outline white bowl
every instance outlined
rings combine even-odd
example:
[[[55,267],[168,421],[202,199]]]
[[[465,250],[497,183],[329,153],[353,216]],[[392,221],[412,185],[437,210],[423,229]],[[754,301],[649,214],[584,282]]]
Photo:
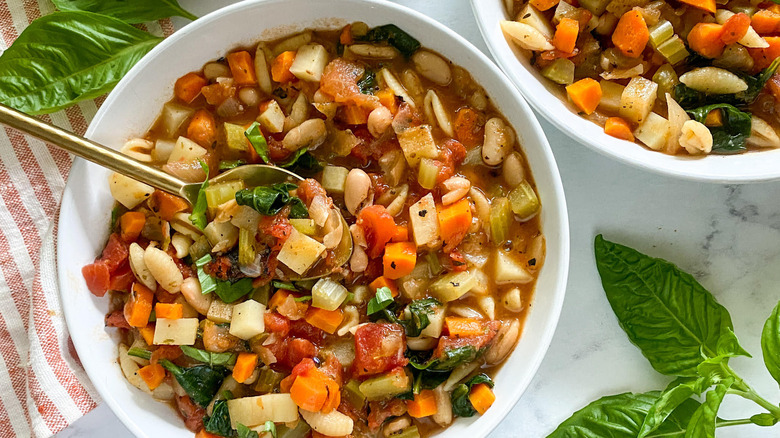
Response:
[[[548,121],[572,138],[597,151],[631,165],[662,174],[692,180],[728,183],[742,183],[775,180],[780,179],[780,149],[753,151],[736,155],[720,155],[714,154],[702,157],[695,157],[684,155],[672,156],[651,150],[641,145],[619,140],[604,133],[602,127],[579,116],[573,104],[568,102],[562,87],[544,78],[515,44],[508,42],[499,26],[500,20],[513,20],[505,10],[503,0],[470,0],[480,30],[495,60],[537,112],[541,113]],[[587,173],[594,169],[582,169]]]
[[[310,27],[334,27],[358,20],[374,25],[393,23],[410,32],[426,46],[439,52],[470,71],[484,87],[517,131],[535,178],[543,207],[541,218],[547,241],[547,258],[539,277],[535,299],[518,346],[496,377],[497,402],[484,416],[456,421],[447,431],[447,437],[477,438],[485,436],[501,421],[518,400],[538,368],[555,330],[564,296],[569,262],[569,233],[564,194],[555,161],[540,126],[526,103],[497,67],[467,41],[435,21],[409,9],[383,1],[343,0],[273,0],[241,2],[212,13],[185,27],[164,41],[134,67],[108,97],[88,129],[87,137],[112,147],[120,147],[128,138],[144,134],[164,104],[171,97],[173,82],[184,73],[200,69],[205,62],[221,57],[231,48]],[[106,240],[112,200],[107,187],[108,171],[78,158],[74,163],[63,198],[58,235],[58,262],[59,282],[66,319],[74,344],[88,375],[104,400],[131,431],[140,437],[192,437],[174,411],[131,386],[124,379],[116,362],[117,342],[113,329],[104,329],[104,316],[108,310],[108,298],[95,298],[87,289],[80,269],[99,255]]]

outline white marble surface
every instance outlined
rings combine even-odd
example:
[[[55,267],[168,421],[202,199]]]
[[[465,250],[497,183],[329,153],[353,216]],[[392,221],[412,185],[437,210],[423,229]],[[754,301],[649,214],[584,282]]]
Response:
[[[608,239],[632,246],[651,255],[668,259],[696,276],[731,312],[737,334],[742,344],[755,357],[734,359],[731,363],[734,369],[769,400],[780,401],[780,390],[762,365],[759,335],[764,322],[780,295],[780,182],[741,186],[703,184],[672,179],[640,171],[601,156],[570,139],[547,123],[542,121],[561,170],[571,223],[572,257],[566,300],[555,337],[539,372],[518,404],[490,437],[544,437],[574,411],[600,396],[628,391],[638,392],[662,388],[671,380],[656,373],[620,329],[604,295],[595,267],[592,246],[594,235],[603,232]],[[397,0],[431,16],[455,30],[488,54],[466,0]],[[105,405],[101,405],[56,436],[129,438],[133,437]],[[718,438],[752,438],[780,436],[780,427],[739,426],[718,431]],[[721,412],[723,418],[743,418],[759,411],[752,405],[727,397]],[[199,14],[231,2],[227,0],[180,0],[182,5]]]

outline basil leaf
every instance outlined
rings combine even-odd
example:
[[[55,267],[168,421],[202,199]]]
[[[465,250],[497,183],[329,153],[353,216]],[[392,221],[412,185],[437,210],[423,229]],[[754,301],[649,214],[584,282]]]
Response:
[[[712,152],[717,153],[721,153],[725,154],[741,152],[747,149],[746,142],[751,135],[752,123],[750,114],[739,110],[735,107],[729,104],[722,103],[700,107],[687,111],[695,120],[701,123],[705,122],[707,116],[711,111],[719,109],[722,115],[723,126],[709,127],[708,128],[712,134],[713,140]]]
[[[109,16],[133,24],[159,20],[173,16],[180,16],[194,21],[198,18],[181,7],[176,0],[52,0],[56,7],[62,11],[86,11]]]
[[[591,403],[575,413],[546,438],[636,438],[643,420],[659,396],[658,391],[638,394],[626,393],[604,397]],[[688,421],[693,412],[698,408],[699,403],[692,399],[688,399],[679,406],[655,432],[650,433],[647,437],[662,437],[681,436],[685,432]]]
[[[362,94],[366,94],[373,95],[378,89],[376,74],[373,70],[365,69],[363,76],[356,82]]]
[[[644,438],[660,427],[672,412],[679,406],[693,395],[702,393],[702,389],[699,386],[703,378],[682,383],[663,392],[650,408],[637,434],[637,438]]]
[[[179,384],[196,404],[204,408],[209,404],[211,400],[217,392],[224,379],[229,373],[228,369],[221,366],[211,367],[207,365],[198,365],[191,367],[183,368],[178,366],[167,360],[160,360],[159,363],[174,376]]]
[[[414,52],[419,49],[421,45],[417,40],[394,24],[389,24],[376,27],[371,30],[360,40],[374,42],[386,42],[394,47],[408,59]]]
[[[367,309],[367,315],[372,315],[381,311],[388,307],[394,301],[392,295],[391,290],[386,287],[382,287],[377,290],[375,296],[368,302]]]
[[[209,186],[209,167],[203,160],[198,160],[206,176],[199,190],[195,205],[193,206],[193,210],[188,219],[197,227],[202,230],[205,228],[208,222],[206,215],[208,205],[205,193],[205,189]]]
[[[246,277],[232,283],[228,281],[217,280],[215,292],[222,301],[229,304],[245,296],[253,290],[252,283],[252,278]]]
[[[490,377],[485,374],[480,374],[473,377],[464,383],[456,386],[451,395],[452,409],[453,415],[461,417],[472,417],[477,413],[470,401],[469,396],[472,387],[483,382],[492,388],[494,384]]]
[[[254,431],[246,426],[240,423],[237,423],[237,427],[236,429],[238,438],[258,438],[259,436],[258,432]]]
[[[226,400],[219,400],[214,403],[211,416],[208,416],[203,419],[203,425],[205,430],[210,433],[225,437],[231,437],[233,434],[227,402]]]
[[[761,344],[764,361],[767,369],[774,379],[780,384],[780,302],[779,302],[766,322],[763,328],[761,340]]]
[[[211,276],[204,271],[203,267],[210,262],[211,262],[212,258],[210,254],[207,254],[202,257],[196,261],[197,274],[198,278],[201,288],[202,294],[207,294],[215,290],[217,286],[216,280]]]
[[[697,376],[697,366],[708,357],[718,357],[718,342],[733,326],[729,313],[710,293],[689,274],[685,273],[669,262],[647,256],[627,247],[607,241],[600,235],[595,238],[596,262],[607,297],[624,331],[657,371],[663,374],[682,376]],[[732,354],[742,354],[736,350]]]
[[[733,378],[728,378],[707,393],[705,400],[696,410],[693,414],[690,420],[685,434],[685,438],[714,438],[718,411],[721,403],[727,391],[734,382]]]
[[[0,57],[0,102],[29,114],[51,113],[80,101],[95,98],[111,90],[131,67],[162,40],[117,19],[88,12],[56,12],[34,20]]]
[[[238,356],[234,353],[225,352],[221,353],[211,352],[184,345],[183,344],[180,348],[185,355],[191,358],[207,364],[211,366],[220,365],[234,365]]]
[[[251,207],[263,215],[270,216],[277,214],[287,205],[291,205],[290,218],[308,218],[308,210],[299,198],[291,196],[288,192],[298,187],[294,184],[290,183],[278,183],[269,187],[265,186],[256,187],[252,189],[243,189],[237,192],[235,196],[236,200],[239,205],[245,205]]]
[[[266,163],[271,163],[268,144],[260,129],[260,124],[257,122],[253,122],[244,134],[262,160]]]

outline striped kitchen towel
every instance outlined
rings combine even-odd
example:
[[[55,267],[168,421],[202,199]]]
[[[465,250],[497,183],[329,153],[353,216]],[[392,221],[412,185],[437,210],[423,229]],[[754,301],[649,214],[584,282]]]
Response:
[[[12,129],[0,127],[0,437],[50,437],[95,407],[100,400],[81,366],[69,336],[62,312],[56,277],[55,244],[59,206],[72,159],[68,154]],[[55,10],[50,0],[0,0],[0,50],[5,50],[32,20]],[[83,134],[103,99],[96,99],[41,118],[76,133]],[[169,35],[174,31],[169,19],[141,26],[155,35]]]

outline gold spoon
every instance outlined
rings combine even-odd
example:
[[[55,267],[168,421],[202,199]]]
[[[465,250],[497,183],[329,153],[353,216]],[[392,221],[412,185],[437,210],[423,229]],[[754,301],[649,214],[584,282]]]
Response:
[[[117,151],[47,123],[0,103],[0,123],[24,132],[65,150],[75,155],[111,170],[169,193],[182,197],[192,205],[196,202],[201,183],[188,183],[159,169],[140,162]],[[209,180],[210,184],[233,180],[243,180],[247,187],[264,186],[287,181],[302,181],[302,177],[283,168],[267,165],[252,164],[240,166],[225,172]],[[320,261],[304,273],[305,278],[290,278],[294,280],[314,279],[328,275],[348,261],[352,252],[353,244],[349,227],[340,212],[336,209],[341,221],[343,230],[341,241],[335,249],[335,256],[332,267],[328,268]]]

